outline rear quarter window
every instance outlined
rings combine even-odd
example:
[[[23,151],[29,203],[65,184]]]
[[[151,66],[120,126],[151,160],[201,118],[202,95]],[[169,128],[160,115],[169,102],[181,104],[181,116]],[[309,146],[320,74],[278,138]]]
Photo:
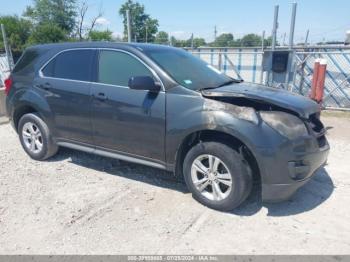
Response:
[[[39,58],[39,53],[37,50],[33,49],[31,50],[26,50],[22,56],[20,58],[16,64],[13,70],[13,73],[26,73],[24,72],[34,71],[33,66],[34,65],[36,60]]]
[[[92,73],[94,54],[95,50],[86,49],[88,50],[75,50],[65,51],[59,54],[55,57],[43,68],[42,72],[44,76],[49,77],[72,80],[87,81],[92,81]]]

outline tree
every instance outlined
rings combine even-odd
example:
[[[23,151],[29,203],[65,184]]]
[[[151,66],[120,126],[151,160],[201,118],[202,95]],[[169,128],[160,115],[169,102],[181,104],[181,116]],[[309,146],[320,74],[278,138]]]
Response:
[[[172,46],[179,47],[191,47],[191,38],[187,39],[188,40],[183,40],[177,39],[173,36],[171,36],[170,39],[170,43]],[[198,47],[207,45],[207,44],[203,38],[194,38],[193,40],[193,44],[194,48],[198,48]]]
[[[258,35],[253,33],[245,35],[241,38],[235,40],[232,34],[230,33],[225,33],[217,37],[216,41],[210,43],[210,46],[217,47],[254,47],[261,46],[262,42],[262,38]],[[266,39],[264,39],[264,46],[271,46],[272,40],[271,36]],[[275,44],[278,45],[278,43]]]
[[[158,44],[168,44],[169,42],[169,37],[168,33],[165,32],[165,31],[162,31],[158,32],[155,38],[155,41],[154,42]]]
[[[32,29],[32,24],[28,20],[21,18],[17,16],[3,16],[1,17],[0,18],[0,24],[3,24],[5,27],[6,34],[10,45],[13,50],[19,51],[23,50],[30,35],[30,33]],[[3,47],[3,43],[2,34],[0,34],[0,47]]]
[[[112,36],[112,32],[107,29],[108,30],[102,31],[93,30],[89,32],[89,38],[93,41],[112,41],[113,37]]]
[[[33,6],[28,6],[25,12],[24,11],[24,16],[30,18],[35,23],[39,26],[50,24],[54,24],[65,31],[69,34],[72,33],[76,23],[76,0],[33,0]]]
[[[36,26],[33,32],[29,38],[28,41],[29,44],[35,44],[54,43],[61,42],[67,40],[66,33],[65,31],[56,24],[50,23],[46,23],[48,24],[44,24]]]
[[[187,47],[191,45],[189,41],[188,40],[184,40],[176,39],[173,35],[170,40],[170,42],[173,46],[180,47]]]
[[[80,5],[78,9],[78,18],[76,24],[76,37],[81,41],[85,38],[86,34],[88,37],[90,34],[94,29],[99,18],[101,18],[103,13],[101,9],[99,11],[96,16],[93,17],[89,26],[86,25],[86,17],[88,10],[89,7],[86,1],[83,1]]]
[[[264,40],[264,46],[271,46],[272,44],[272,37],[271,36],[267,38]],[[277,41],[276,40],[276,45],[279,45]]]
[[[197,48],[201,46],[205,46],[206,44],[205,39],[201,38],[194,38],[193,40],[193,44],[195,48]]]
[[[232,34],[230,33],[226,33],[219,35],[216,39],[211,45],[211,46],[220,47],[225,47],[232,46],[233,44],[234,38]]]
[[[124,31],[124,39],[127,39],[127,27],[126,10],[130,11],[131,20],[132,38],[134,41],[135,37],[138,42],[146,42],[146,34],[147,36],[147,41],[152,43],[155,39],[155,36],[158,31],[158,20],[152,18],[147,13],[146,15],[144,5],[142,5],[137,2],[133,2],[133,0],[127,0],[121,7],[119,10],[119,14],[123,17]]]
[[[241,40],[241,42],[242,46],[246,47],[250,47],[257,46],[261,45],[262,39],[259,35],[253,34],[246,34]]]
[[[171,46],[175,46],[177,40],[176,39],[174,36],[171,36],[169,39],[169,43]]]

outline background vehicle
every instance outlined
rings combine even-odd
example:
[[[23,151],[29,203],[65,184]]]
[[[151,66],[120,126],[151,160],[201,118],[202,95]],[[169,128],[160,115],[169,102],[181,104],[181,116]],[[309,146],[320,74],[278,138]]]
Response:
[[[230,210],[241,204],[249,195],[254,178],[261,180],[263,201],[277,201],[287,199],[314,174],[317,169],[325,163],[329,149],[323,126],[319,119],[319,106],[307,98],[284,91],[246,83],[228,77],[183,50],[157,45],[102,43],[70,43],[36,46],[27,49],[15,68],[10,78],[6,81],[7,99],[7,111],[14,127],[18,133],[24,150],[34,159],[43,160],[54,155],[58,147],[62,146],[173,171],[178,176],[183,176],[188,187],[196,200],[212,208],[220,210]]]

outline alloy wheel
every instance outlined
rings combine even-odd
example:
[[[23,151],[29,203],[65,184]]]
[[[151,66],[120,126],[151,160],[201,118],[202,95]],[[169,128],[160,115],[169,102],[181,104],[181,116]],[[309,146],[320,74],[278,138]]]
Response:
[[[225,199],[230,193],[232,189],[232,182],[233,184],[232,176],[229,170],[223,161],[219,158],[215,156],[209,154],[205,154],[197,157],[193,162],[191,168],[191,175],[193,183],[196,189],[205,197],[210,200],[216,201],[220,201]]]
[[[31,122],[28,122],[23,125],[22,132],[22,137],[25,145],[28,150],[35,154],[40,153],[43,147],[43,140],[41,132],[37,125]]]

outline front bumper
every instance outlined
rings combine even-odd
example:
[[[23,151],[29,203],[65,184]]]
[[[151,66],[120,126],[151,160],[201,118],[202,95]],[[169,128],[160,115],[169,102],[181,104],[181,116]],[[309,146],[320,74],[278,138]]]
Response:
[[[259,164],[262,182],[262,200],[265,202],[280,202],[288,199],[302,186],[309,181],[312,176],[326,163],[329,151],[329,145],[325,137],[321,145],[314,137],[310,136],[309,137],[301,138],[295,141],[288,141],[278,148],[260,149],[259,156]]]

